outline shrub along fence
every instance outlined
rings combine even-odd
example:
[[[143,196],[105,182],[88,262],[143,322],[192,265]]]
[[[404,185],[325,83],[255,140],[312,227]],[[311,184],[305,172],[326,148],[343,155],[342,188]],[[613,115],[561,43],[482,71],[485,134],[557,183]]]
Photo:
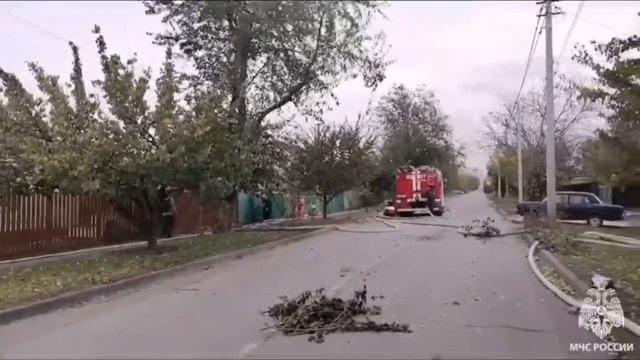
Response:
[[[116,211],[109,199],[99,196],[80,196],[55,192],[49,195],[37,194],[18,195],[12,194],[0,197],[0,259],[10,259],[79,249],[138,240],[138,235],[134,226]],[[176,195],[176,217],[174,234],[196,233],[205,230],[221,231],[229,229],[236,220],[237,209],[235,205],[222,207],[214,207],[201,204],[195,196],[187,191]]]

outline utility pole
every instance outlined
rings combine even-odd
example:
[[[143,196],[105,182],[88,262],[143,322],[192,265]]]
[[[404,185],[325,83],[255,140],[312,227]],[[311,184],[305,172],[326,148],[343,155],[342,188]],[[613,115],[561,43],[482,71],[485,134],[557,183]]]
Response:
[[[522,157],[522,145],[521,122],[522,120],[517,109],[516,108],[516,112],[517,120],[516,118],[517,140],[517,166],[518,198],[518,202],[523,203],[523,180]]]
[[[546,170],[547,216],[550,223],[555,223],[556,217],[556,173],[555,150],[555,120],[554,109],[553,78],[554,74],[553,70],[554,60],[553,61],[552,17],[554,14],[553,2],[558,0],[546,0],[538,4],[544,3],[546,7],[545,16],[546,69],[546,166]]]
[[[500,163],[498,159],[497,164],[498,178],[497,182],[498,190],[498,198],[501,199],[502,199],[502,195],[501,180],[501,176]]]

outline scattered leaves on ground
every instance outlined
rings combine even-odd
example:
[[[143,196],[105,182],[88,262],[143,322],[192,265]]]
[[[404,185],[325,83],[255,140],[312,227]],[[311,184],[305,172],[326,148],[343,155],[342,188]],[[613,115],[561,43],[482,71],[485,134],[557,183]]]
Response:
[[[378,315],[382,312],[379,306],[367,306],[367,290],[365,284],[362,290],[355,291],[354,296],[348,300],[335,297],[326,297],[323,288],[312,291],[305,291],[291,300],[286,296],[280,296],[281,302],[275,304],[262,313],[269,316],[275,323],[263,329],[277,329],[287,336],[302,335],[309,335],[308,340],[319,343],[323,342],[325,335],[338,332],[361,332],[365,331],[382,332],[397,332],[410,333],[409,324],[387,323],[379,323],[369,319],[369,315]]]
[[[543,265],[539,265],[540,270],[543,275],[554,285],[565,293],[571,295],[575,295],[576,291],[559,276],[550,266],[542,264]]]

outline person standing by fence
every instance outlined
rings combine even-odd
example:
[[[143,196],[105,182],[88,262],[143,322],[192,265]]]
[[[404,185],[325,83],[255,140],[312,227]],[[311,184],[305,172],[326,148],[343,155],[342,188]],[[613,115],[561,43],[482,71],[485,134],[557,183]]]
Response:
[[[304,199],[303,197],[299,197],[296,206],[296,216],[298,219],[302,219],[305,217],[304,210],[305,206]]]
[[[271,200],[267,194],[262,194],[262,203],[263,217],[263,221],[271,218]]]
[[[167,237],[172,237],[173,233],[173,230],[175,222],[176,210],[176,205],[174,199],[169,192],[164,199],[162,208],[163,228],[163,234]]]

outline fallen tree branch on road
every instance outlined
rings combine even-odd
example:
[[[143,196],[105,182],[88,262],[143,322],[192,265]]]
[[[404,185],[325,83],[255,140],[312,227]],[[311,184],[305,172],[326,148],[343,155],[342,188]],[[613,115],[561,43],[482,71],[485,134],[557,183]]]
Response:
[[[492,225],[496,221],[489,217],[483,220],[478,219],[474,219],[471,224],[465,225],[458,225],[439,223],[404,221],[402,222],[406,224],[440,227],[456,229],[458,233],[462,234],[464,237],[471,236],[482,238],[482,239],[492,237],[501,237],[524,234],[530,232],[530,230],[523,230],[505,233],[501,233],[500,229]]]
[[[491,218],[487,216],[486,220],[474,219],[471,224],[463,226],[458,228],[458,232],[464,235],[464,237],[470,236],[476,236],[482,238],[500,236],[500,229],[492,225],[496,221]]]
[[[338,332],[362,332],[366,331],[383,332],[395,332],[412,333],[408,324],[388,323],[378,323],[369,319],[367,315],[378,315],[382,312],[379,306],[367,307],[367,290],[365,285],[362,290],[355,291],[353,298],[346,301],[336,297],[330,298],[325,295],[323,288],[312,291],[305,291],[293,299],[284,296],[280,297],[281,302],[275,304],[262,313],[272,318],[275,323],[260,330],[277,329],[287,336],[304,335],[310,335],[308,340],[313,342],[322,343],[326,334]],[[364,320],[357,320],[357,317],[364,317]]]

